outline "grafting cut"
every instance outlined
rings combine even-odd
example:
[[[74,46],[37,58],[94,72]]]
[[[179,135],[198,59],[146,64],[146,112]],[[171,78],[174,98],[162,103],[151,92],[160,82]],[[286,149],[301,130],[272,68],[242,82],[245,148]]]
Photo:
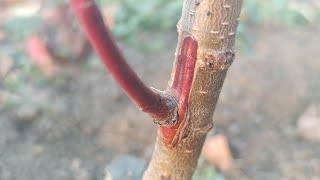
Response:
[[[169,147],[173,147],[177,145],[177,143],[186,135],[186,128],[188,121],[188,108],[189,96],[192,85],[194,75],[194,71],[196,62],[198,45],[196,41],[191,37],[187,37],[183,40],[181,49],[178,58],[173,83],[171,89],[175,96],[178,101],[178,121],[176,125],[169,127],[160,127],[160,133],[163,140]]]
[[[90,42],[113,77],[138,107],[152,116],[154,120],[159,126],[158,136],[155,145],[154,151],[149,165],[143,176],[143,180],[188,180],[192,178],[207,133],[213,126],[212,117],[228,69],[234,59],[234,46],[236,31],[238,24],[242,0],[184,0],[182,15],[177,27],[179,35],[177,54],[172,74],[172,82],[169,88],[164,92],[147,88],[129,66],[112,38],[111,34],[104,24],[100,11],[93,0],[70,0],[72,7]],[[137,6],[142,5],[137,2]]]

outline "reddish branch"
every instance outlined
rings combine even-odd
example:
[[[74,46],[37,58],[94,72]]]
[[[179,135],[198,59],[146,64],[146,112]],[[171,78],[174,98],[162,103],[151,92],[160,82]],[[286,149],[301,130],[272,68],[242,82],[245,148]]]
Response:
[[[57,70],[57,68],[54,63],[52,56],[50,52],[46,46],[46,43],[38,36],[29,36],[26,42],[26,51],[29,56],[30,56],[33,63],[47,76],[51,76],[55,74]]]
[[[115,44],[116,44],[110,32],[104,23],[101,13],[97,6],[93,0],[70,0],[72,8],[76,16],[83,28],[90,42],[105,65],[114,78],[127,94],[137,105],[143,111],[148,113],[157,120],[167,120],[171,117],[175,117],[176,104],[173,99],[160,93],[155,92],[149,88],[141,81],[137,75],[126,62],[122,54]]]
[[[197,55],[198,43],[191,37],[186,37],[183,41],[182,47],[178,57],[174,79],[171,89],[172,95],[158,93],[145,86],[135,73],[126,62],[124,58],[113,40],[110,32],[105,25],[100,12],[93,0],[71,0],[71,5],[85,32],[90,42],[93,46],[110,72],[118,83],[135,103],[144,111],[151,114],[156,120],[161,120],[160,124],[165,125],[160,128],[160,134],[164,142],[170,146],[174,146],[183,138],[188,122],[187,113],[188,111],[189,95],[192,85],[195,66]],[[177,99],[177,104],[174,100]]]

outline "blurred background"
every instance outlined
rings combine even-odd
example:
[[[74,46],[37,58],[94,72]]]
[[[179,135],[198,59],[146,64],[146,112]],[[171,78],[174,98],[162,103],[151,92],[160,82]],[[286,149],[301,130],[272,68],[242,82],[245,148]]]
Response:
[[[62,0],[0,0],[0,180],[65,180],[90,180],[101,179],[104,174],[111,174],[119,179],[138,179],[151,156],[156,135],[156,127],[146,115],[138,111],[106,72],[83,35],[68,6],[67,2]],[[193,180],[237,179],[320,179],[320,50],[320,0],[244,0],[236,47],[237,57],[230,69],[214,115],[215,129],[210,133],[199,162],[199,166]],[[182,0],[100,0],[99,3],[105,19],[113,31],[118,43],[129,63],[149,86],[165,90],[170,74],[177,40],[176,25],[181,13]]]

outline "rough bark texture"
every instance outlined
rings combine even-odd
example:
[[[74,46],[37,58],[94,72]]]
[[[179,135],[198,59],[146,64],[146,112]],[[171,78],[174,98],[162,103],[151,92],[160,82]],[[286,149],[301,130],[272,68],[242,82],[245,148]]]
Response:
[[[178,30],[179,36],[176,57],[176,62],[173,69],[172,78],[169,84],[168,92],[172,91],[174,84],[176,73],[180,72],[181,65],[178,61],[184,39],[190,37],[197,42],[197,55],[191,88],[187,100],[188,102],[185,119],[185,127],[181,128],[174,133],[180,133],[177,144],[171,144],[164,140],[162,129],[168,127],[160,127],[153,155],[149,166],[144,175],[143,179],[148,180],[190,180],[196,167],[199,156],[208,131],[212,128],[212,116],[228,69],[234,58],[234,44],[241,6],[243,0],[185,0],[183,7],[182,16],[178,24]]]

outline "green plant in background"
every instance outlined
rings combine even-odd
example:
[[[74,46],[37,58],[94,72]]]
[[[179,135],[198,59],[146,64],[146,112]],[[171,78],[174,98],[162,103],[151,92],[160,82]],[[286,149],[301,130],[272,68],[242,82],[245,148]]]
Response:
[[[246,28],[249,24],[254,25],[265,24],[285,27],[288,26],[305,26],[314,23],[318,18],[320,14],[320,6],[314,6],[313,0],[307,0],[303,1],[295,0],[270,0],[266,1],[256,0],[246,0],[243,5],[242,18],[241,22],[238,29],[239,34],[237,44],[240,49],[245,52],[250,52],[251,46],[253,41],[252,36],[248,36],[248,32]]]
[[[20,17],[12,18],[8,20],[4,23],[4,28],[8,33],[12,34],[14,39],[12,40],[22,40],[30,34],[38,29],[41,25],[42,21],[40,17],[38,16],[32,16],[30,17]]]
[[[38,71],[37,71],[35,67],[30,64],[28,58],[21,52],[19,51],[11,55],[12,59],[10,60],[14,61],[14,66],[10,72],[2,79],[4,88],[2,94],[3,99],[4,97],[4,104],[3,108],[7,109],[11,109],[19,107],[19,106],[27,104],[31,106],[35,106],[43,108],[47,106],[47,104],[40,104],[34,100],[34,96],[30,96],[30,94],[35,94],[33,86],[37,86],[40,88],[45,86],[48,84],[48,80]],[[1,97],[1,92],[0,95]]]
[[[305,25],[308,23],[308,19],[307,19],[305,14],[304,14],[298,9],[294,8],[293,5],[295,1],[283,0],[271,0],[267,1],[255,0],[247,0],[244,4],[244,11],[243,16],[245,21],[248,22],[256,24],[263,23],[267,24],[286,25]]]
[[[145,37],[152,36],[147,45],[139,45],[139,49],[145,51],[150,51],[159,50],[163,48],[163,42],[162,37],[159,32],[169,31],[171,32],[174,30],[176,22],[179,20],[182,2],[181,1],[163,0],[157,0],[153,1],[147,0],[100,0],[99,3],[107,6],[113,4],[118,7],[117,11],[115,15],[115,20],[116,24],[112,30],[115,35],[123,40],[128,43],[132,44],[143,41]]]
[[[147,0],[100,0],[99,2],[103,5],[107,5],[111,3],[116,3],[118,10],[115,17],[116,25],[113,29],[114,34],[118,37],[123,39],[127,42],[132,43],[136,42],[145,33],[149,33],[160,32],[174,30],[176,24],[180,16],[180,10],[182,5],[182,1],[162,0],[157,0],[153,1]],[[238,46],[246,52],[249,48],[252,40],[246,35],[247,32],[245,27],[249,24],[270,24],[284,26],[294,26],[305,25],[316,20],[320,13],[319,7],[317,8],[314,6],[312,0],[301,1],[297,0],[270,0],[266,1],[256,0],[246,0],[244,3],[242,19],[239,29],[239,37]],[[147,46],[156,47],[150,49],[160,49],[159,41],[160,38],[155,38],[154,42],[159,44],[153,45],[149,42]]]
[[[181,1],[163,0],[158,0],[154,1],[146,0],[122,0],[118,1],[112,0],[108,0],[112,3],[116,3],[119,8],[116,14],[116,25],[113,30],[117,36],[129,38],[133,35],[142,30],[155,31],[160,32],[164,30],[168,30],[174,28],[175,25],[179,18],[181,9]],[[106,1],[102,1],[102,3],[106,3]]]
[[[224,180],[226,179],[222,174],[218,173],[215,169],[211,167],[209,167],[205,168],[196,170],[193,176],[192,180]]]

